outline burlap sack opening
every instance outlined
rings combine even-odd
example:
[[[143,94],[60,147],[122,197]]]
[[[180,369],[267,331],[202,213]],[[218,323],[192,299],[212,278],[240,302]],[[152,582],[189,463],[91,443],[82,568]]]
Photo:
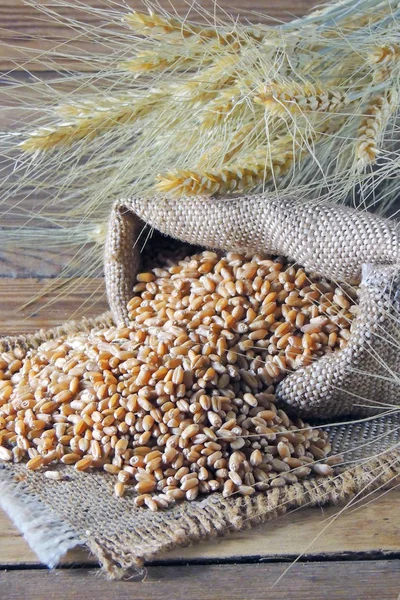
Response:
[[[105,275],[109,304],[116,323],[128,323],[127,305],[131,297],[135,276],[139,268],[144,227],[150,227],[172,238],[207,248],[284,255],[307,269],[336,281],[350,283],[361,278],[358,315],[355,321],[351,338],[346,349],[324,357],[313,364],[287,376],[278,388],[277,396],[286,409],[308,418],[327,418],[345,415],[371,415],[384,409],[376,402],[388,397],[393,405],[399,403],[400,387],[391,374],[399,372],[400,363],[400,324],[395,317],[400,310],[399,271],[400,237],[397,223],[345,207],[296,201],[291,198],[279,200],[269,196],[256,195],[244,197],[217,200],[203,197],[179,201],[162,198],[134,198],[117,202],[111,215],[105,260]]]
[[[24,465],[6,465],[0,472],[1,489],[0,504],[16,523],[42,562],[54,567],[68,549],[85,543],[100,562],[109,577],[120,577],[167,550],[268,520],[301,506],[342,503],[388,484],[400,473],[400,453],[396,450],[399,440],[400,414],[393,411],[361,422],[331,426],[328,430],[334,452],[344,452],[347,464],[333,478],[314,477],[298,483],[248,497],[223,498],[221,494],[212,494],[192,503],[184,502],[171,509],[155,513],[135,507],[132,494],[117,500],[112,494],[114,478],[104,473],[78,473],[71,467],[59,466],[69,474],[67,482],[48,481],[41,472],[26,472]],[[335,379],[338,367],[356,367],[345,371],[348,377],[355,377],[369,355],[366,349],[372,346],[381,353],[381,348],[375,345],[380,338],[378,325],[386,328],[392,325],[391,335],[397,340],[395,325],[388,319],[386,311],[390,307],[392,318],[398,309],[397,282],[398,240],[396,227],[393,223],[345,209],[311,205],[292,201],[280,202],[259,196],[226,201],[201,199],[169,202],[162,199],[132,200],[117,203],[111,220],[105,265],[108,292],[113,316],[117,322],[126,322],[125,305],[131,294],[133,280],[139,264],[140,247],[136,242],[144,222],[173,237],[206,247],[284,254],[311,269],[340,280],[351,280],[359,275],[362,263],[375,265],[365,269],[363,277],[362,315],[353,334],[357,341],[351,351],[331,367],[330,379],[322,372],[304,369],[300,383],[291,375],[286,378],[280,392],[282,401],[296,406],[308,391],[313,413],[318,417],[359,410],[355,406],[354,395],[337,396],[336,383],[362,388],[364,377]],[[110,325],[113,317],[107,313],[95,320],[67,323],[62,327],[32,335],[5,339],[0,342],[0,350],[5,351],[17,346],[27,350],[50,338]],[[393,404],[398,399],[395,387],[386,380],[376,384],[373,377],[372,390],[379,389],[380,401]],[[396,351],[381,356],[396,373],[398,368]],[[339,409],[330,405],[339,402],[338,398],[346,399]],[[313,396],[310,385],[318,386]],[[369,328],[365,334],[360,329],[363,325]]]

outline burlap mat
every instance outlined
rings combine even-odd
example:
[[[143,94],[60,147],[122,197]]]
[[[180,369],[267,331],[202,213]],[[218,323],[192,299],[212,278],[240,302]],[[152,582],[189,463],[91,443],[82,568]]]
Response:
[[[399,248],[398,232],[394,223],[342,208],[287,201],[280,202],[260,196],[225,201],[202,199],[169,202],[162,199],[134,200],[117,203],[112,216],[105,263],[106,280],[113,317],[119,322],[126,321],[125,303],[130,298],[133,280],[140,261],[139,235],[146,223],[164,233],[188,242],[214,248],[284,254],[308,268],[335,279],[351,281],[359,277],[364,263],[360,310],[349,351],[337,354],[332,362],[318,368],[320,361],[287,377],[281,386],[280,397],[285,403],[319,416],[362,411],[359,395],[375,392],[380,402],[394,404],[398,401],[398,392],[390,376],[398,372],[397,331],[398,301],[397,268]],[[389,484],[400,472],[399,432],[400,416],[396,409],[385,408],[385,413],[354,424],[335,425],[328,428],[333,451],[344,453],[347,464],[331,478],[314,477],[298,483],[248,497],[222,498],[222,494],[212,494],[192,503],[184,502],[170,509],[156,513],[135,507],[130,493],[119,500],[112,495],[114,478],[104,473],[78,473],[71,467],[60,467],[68,473],[68,480],[60,482],[46,480],[40,472],[26,472],[23,465],[5,466],[0,472],[1,487],[0,504],[16,523],[42,562],[54,567],[68,549],[86,543],[109,577],[120,577],[167,550],[268,520],[303,506],[343,503]],[[4,339],[0,345],[2,351],[16,346],[27,349],[47,339],[112,323],[111,314],[106,314],[93,321],[82,321],[33,335]],[[367,386],[365,372],[370,372],[372,364],[375,368]]]

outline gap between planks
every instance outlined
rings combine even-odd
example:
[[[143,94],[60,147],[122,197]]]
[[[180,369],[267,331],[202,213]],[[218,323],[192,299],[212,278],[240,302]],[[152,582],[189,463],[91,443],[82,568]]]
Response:
[[[96,316],[108,310],[103,278],[89,278],[56,280],[52,279],[24,279],[0,278],[0,335],[12,335],[33,332],[39,329],[53,327],[61,324],[67,320]],[[26,303],[30,303],[37,295],[43,294],[49,286],[56,285],[56,289],[48,291],[43,297],[23,308]]]
[[[359,557],[400,553],[400,524],[398,516],[398,508],[400,501],[400,489],[396,488],[378,498],[379,493],[374,495],[374,500],[353,512],[345,511],[319,538],[318,536],[330,518],[339,512],[342,507],[317,508],[301,509],[256,527],[186,548],[179,548],[162,555],[156,560],[157,564],[173,562],[190,562],[247,559],[276,560],[284,558],[295,559],[305,551],[307,556],[320,557]],[[0,565],[38,565],[38,559],[4,513],[0,513]],[[63,560],[63,564],[93,564],[94,558],[83,548],[76,548],[68,553]]]
[[[67,569],[45,572],[39,570],[5,571],[0,578],[0,597],[9,600],[55,598],[89,600],[99,600],[135,598],[139,600],[181,600],[195,598],[199,600],[302,600],[309,598],[319,600],[398,600],[400,560],[386,561],[297,563],[285,574],[288,565],[280,563],[270,564],[214,565],[161,567],[149,567],[143,572],[121,581],[107,581],[100,578],[98,570],[78,569]]]

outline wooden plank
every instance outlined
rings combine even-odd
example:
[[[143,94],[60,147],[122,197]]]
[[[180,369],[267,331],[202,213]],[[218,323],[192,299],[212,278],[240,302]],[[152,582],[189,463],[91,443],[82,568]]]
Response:
[[[4,572],[0,578],[0,597],[9,600],[55,598],[89,600],[134,598],[138,600],[180,600],[186,598],[200,600],[302,600],[309,598],[318,600],[398,600],[400,560],[384,561],[309,563],[297,564],[273,587],[288,566],[284,564],[255,564],[167,567],[150,567],[146,573],[121,581],[108,581],[99,579],[97,570],[61,570],[50,572],[34,570]]]
[[[98,315],[108,309],[104,291],[104,282],[103,278],[61,280],[55,284],[55,280],[43,279],[11,279],[5,278],[0,280],[0,335],[11,335],[35,331],[41,328],[46,328],[58,325],[67,320],[84,316],[88,317]],[[32,305],[23,308],[25,304],[54,285],[58,286]]]
[[[85,261],[84,254],[89,245],[88,244],[78,250],[80,258],[80,262],[77,260],[77,249],[62,252],[56,249],[50,249],[44,245],[40,248],[36,242],[29,248],[27,247],[21,251],[17,244],[13,247],[4,248],[0,248],[0,277],[7,278],[50,278],[61,277],[65,278],[65,269],[68,268],[68,275],[72,277],[79,275],[82,270],[82,265],[89,262],[89,266],[88,271],[93,270],[96,272],[91,276],[97,276],[101,275],[102,269],[102,249],[98,254],[98,259],[96,264],[92,264],[92,269],[89,261]],[[6,216],[1,220],[11,226],[10,219]]]
[[[28,5],[22,0],[2,0],[0,7],[0,35],[2,40],[2,59],[0,63],[0,69],[6,69],[13,65],[10,60],[10,48],[3,45],[25,48],[49,48],[52,42],[58,44],[62,40],[77,36],[77,31],[72,32],[70,25],[74,20],[94,27],[108,24],[113,21],[117,26],[118,22],[118,13],[126,13],[130,9],[145,12],[146,8],[141,0],[129,0],[123,4],[100,0],[90,0],[70,2],[65,1],[65,5],[47,2],[37,3],[50,7],[54,17]],[[219,0],[217,8],[213,0],[201,0],[198,4],[202,8],[219,17],[229,15],[236,16],[245,14],[254,22],[267,21],[259,15],[269,17],[269,23],[289,20],[304,14],[317,4],[317,0],[267,0],[250,0],[245,4],[240,0]],[[159,5],[171,11],[187,16],[191,4],[183,0],[175,0],[172,4],[167,0],[159,0]],[[196,11],[193,7],[190,17],[196,21]],[[18,51],[13,56],[18,56]]]
[[[330,519],[342,509],[337,507],[329,507],[323,511],[318,508],[302,509],[268,523],[221,538],[186,548],[180,548],[159,556],[158,561],[167,563],[171,561],[184,562],[247,559],[256,557],[264,560],[288,558],[294,559],[303,553],[307,556],[320,557],[338,557],[366,554],[374,556],[400,552],[400,525],[398,509],[400,501],[400,490],[396,489],[379,498],[355,512],[347,511],[323,531]],[[0,512],[0,565],[38,565],[38,560],[14,526],[4,514]],[[82,547],[69,552],[62,562],[67,563],[93,564],[93,558]]]
[[[39,55],[38,51],[57,49],[58,53],[69,51],[59,45],[63,40],[80,39],[71,45],[71,49],[79,50],[79,65],[86,70],[92,70],[91,66],[82,61],[85,52],[102,51],[100,46],[85,40],[81,32],[73,31],[66,25],[72,18],[93,27],[108,23],[110,18],[104,15],[104,8],[113,8],[115,22],[118,23],[114,3],[97,0],[85,0],[79,7],[68,6],[53,8],[62,18],[51,19],[36,9],[26,5],[22,0],[2,0],[0,7],[0,71],[17,68],[21,62],[32,71],[41,71],[47,68],[36,61],[26,60]],[[294,17],[301,16],[317,4],[317,0],[267,0],[251,0],[244,6],[242,0],[219,0],[216,11],[213,0],[201,0],[200,6],[221,17],[225,12],[234,17],[245,14],[254,23],[260,22],[260,16],[252,13],[258,13],[270,17],[270,23],[289,20]],[[172,7],[178,13],[184,15],[188,13],[190,4],[183,0],[174,0]],[[145,11],[146,10],[141,0],[130,0],[126,3],[129,8]],[[59,63],[67,68],[76,67],[77,63],[66,58],[58,58]],[[160,5],[171,10],[171,3],[166,0],[161,0]],[[119,10],[122,14],[129,11],[121,3]],[[98,8],[97,12],[92,9]]]

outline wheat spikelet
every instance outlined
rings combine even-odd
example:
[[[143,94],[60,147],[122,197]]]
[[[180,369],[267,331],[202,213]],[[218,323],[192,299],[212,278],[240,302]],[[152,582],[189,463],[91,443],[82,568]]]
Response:
[[[194,102],[209,103],[224,87],[233,85],[237,75],[240,58],[234,55],[228,55],[218,59],[209,67],[203,70],[186,81],[185,83],[173,85],[169,88],[173,94],[175,102]]]
[[[377,83],[384,82],[392,76],[395,66],[398,65],[400,57],[400,44],[392,44],[390,45],[386,45],[378,46],[369,54],[368,59],[369,63],[373,66],[373,81]]]
[[[214,99],[208,103],[201,117],[201,125],[206,128],[212,127],[216,126],[228,118],[235,118],[238,112],[246,106],[243,101],[245,98],[243,84],[249,82],[242,82],[241,85],[235,85],[224,90]]]
[[[252,147],[254,142],[262,137],[263,129],[262,123],[255,126],[252,122],[242,126],[235,132],[230,140],[228,145],[223,142],[219,142],[213,146],[202,155],[197,164],[197,168],[206,170],[207,165],[213,162],[224,164],[231,161],[245,146],[247,150]]]
[[[171,17],[165,17],[157,14],[150,9],[148,14],[135,11],[124,16],[124,20],[127,24],[138,32],[148,36],[156,36],[174,34],[178,34],[184,39],[193,36],[198,36],[201,38],[208,39],[216,37],[216,33],[214,29],[200,27],[195,25],[191,25],[186,22],[184,23],[178,19]]]
[[[66,118],[73,118],[71,119],[93,116],[97,114],[114,112],[132,108],[132,105],[140,101],[142,99],[136,94],[118,94],[110,96],[100,96],[95,99],[89,98],[80,98],[69,103],[61,104],[55,107],[54,111],[56,114]]]
[[[373,98],[366,110],[362,121],[358,130],[358,137],[355,150],[355,154],[358,170],[363,171],[366,166],[375,164],[377,158],[382,137],[390,119],[398,103],[398,95],[394,90],[390,93],[384,93]]]
[[[310,83],[301,84],[295,83],[285,83],[281,84],[277,82],[266,85],[261,90],[254,98],[255,102],[264,106],[269,114],[276,116],[286,116],[289,114],[298,114],[322,112],[337,113],[349,102],[345,93],[340,90],[334,89],[324,89],[320,86],[316,86]]]
[[[119,63],[119,67],[124,70],[139,74],[151,71],[162,71],[168,69],[173,69],[191,66],[194,62],[189,58],[187,58],[177,55],[170,57],[163,57],[157,52],[148,51],[140,53],[133,59]]]
[[[391,63],[398,60],[400,57],[400,44],[393,44],[391,45],[384,45],[376,47],[369,55],[369,62],[372,64],[379,64],[379,65]]]

